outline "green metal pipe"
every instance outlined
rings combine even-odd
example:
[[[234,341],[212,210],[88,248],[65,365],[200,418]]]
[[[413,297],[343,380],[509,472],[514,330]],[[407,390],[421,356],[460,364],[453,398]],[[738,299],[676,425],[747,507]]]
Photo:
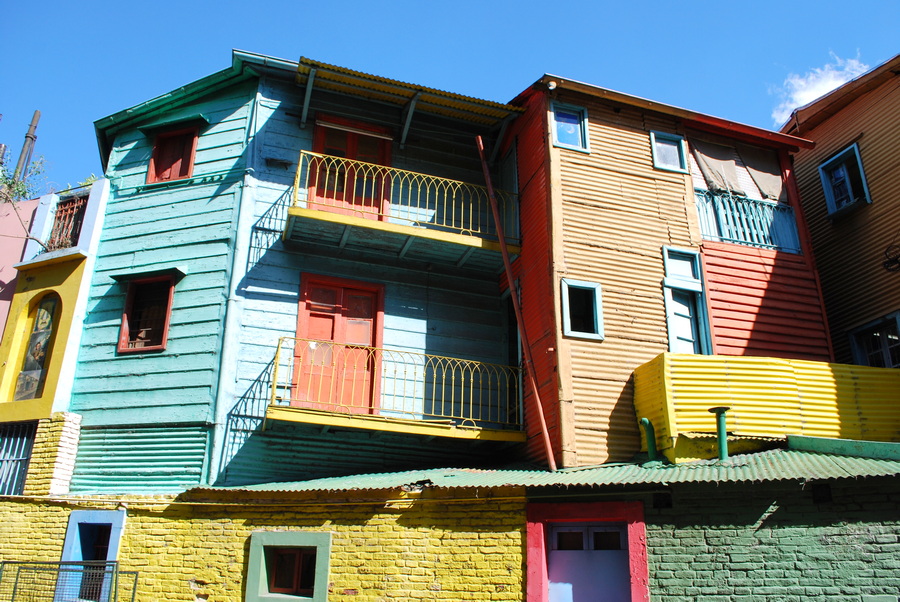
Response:
[[[647,452],[650,461],[656,461],[658,458],[658,453],[655,438],[655,430],[651,421],[648,418],[644,417],[640,419],[640,423],[644,429],[647,442]]]
[[[726,413],[731,407],[720,406],[711,408],[707,411],[716,415],[717,421],[717,435],[718,455],[719,461],[725,461],[728,457],[728,448],[726,422]]]

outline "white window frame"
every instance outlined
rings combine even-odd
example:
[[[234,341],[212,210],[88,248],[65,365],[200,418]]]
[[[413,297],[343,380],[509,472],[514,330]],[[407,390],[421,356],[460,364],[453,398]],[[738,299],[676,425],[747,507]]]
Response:
[[[836,215],[860,206],[864,204],[871,204],[872,201],[858,145],[853,143],[822,163],[818,168],[821,182],[825,196],[828,214],[830,216]],[[861,185],[862,190],[857,192],[854,188],[854,181],[847,175],[847,183],[851,193],[851,200],[838,207],[831,180],[831,174],[837,167],[855,164],[861,181],[856,184]]]
[[[672,318],[672,309],[674,304],[673,291],[678,290],[692,294],[696,306],[697,338],[699,345],[699,354],[707,355],[712,354],[712,345],[710,333],[710,326],[706,301],[699,253],[696,251],[664,246],[663,251],[664,268],[666,276],[663,281],[669,351],[674,352],[676,344],[675,329]],[[689,259],[691,263],[693,276],[688,278],[676,273],[672,266],[675,256]]]
[[[650,131],[650,139],[653,162],[655,169],[680,173],[688,173],[689,169],[686,140],[683,136],[662,132]],[[679,157],[679,165],[675,166],[663,163],[657,149],[657,141],[675,142],[677,146]]]
[[[877,329],[881,329],[887,326],[894,325],[898,333],[900,333],[900,311],[897,311],[878,319],[867,323],[859,327],[854,329],[850,332],[851,346],[854,361],[857,365],[868,366],[872,366],[868,361],[868,355],[862,340],[865,335]],[[885,357],[887,367],[891,367],[889,357]]]
[[[551,107],[553,144],[557,147],[564,148],[581,152],[590,153],[590,147],[588,129],[588,115],[586,109],[578,106],[555,102],[551,102]],[[557,115],[558,111],[578,116],[582,145],[574,145],[559,140],[557,126],[558,126]]]
[[[602,306],[602,289],[601,284],[567,278],[561,278],[561,297],[563,328],[563,334],[569,337],[602,341],[605,337]],[[569,292],[572,288],[591,291],[593,295],[593,315],[595,327],[593,332],[574,330],[572,326],[570,307],[570,299]]]

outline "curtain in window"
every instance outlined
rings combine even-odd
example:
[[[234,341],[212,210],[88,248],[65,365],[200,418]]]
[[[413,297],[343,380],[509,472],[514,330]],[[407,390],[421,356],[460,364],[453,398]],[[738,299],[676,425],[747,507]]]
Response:
[[[746,195],[738,181],[736,166],[736,152],[735,148],[692,138],[689,143],[695,158],[710,190],[714,192],[729,192],[740,195]]]
[[[770,150],[746,145],[738,145],[737,150],[751,177],[759,189],[764,198],[781,202],[787,202],[786,193],[783,184],[781,170],[776,153]]]

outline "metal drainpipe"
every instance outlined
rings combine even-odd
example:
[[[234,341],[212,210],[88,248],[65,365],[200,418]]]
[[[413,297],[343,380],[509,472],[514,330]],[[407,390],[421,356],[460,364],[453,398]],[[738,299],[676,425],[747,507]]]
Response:
[[[710,408],[708,411],[716,415],[717,423],[717,435],[718,455],[719,461],[725,461],[728,457],[728,448],[726,422],[726,412],[731,408],[724,406]]]
[[[530,344],[526,335],[522,313],[514,286],[514,280],[503,228],[498,206],[493,188],[488,165],[484,152],[484,146],[481,136],[476,136],[476,143],[481,161],[487,189],[494,219],[508,283],[515,313],[525,361],[525,375],[532,393],[540,425],[544,447],[550,471],[555,472],[557,467],[545,418],[539,391],[535,376]]]
[[[648,418],[644,417],[640,419],[640,423],[644,429],[647,442],[647,449],[649,461],[656,461],[658,454],[655,438],[655,430],[651,421]]]

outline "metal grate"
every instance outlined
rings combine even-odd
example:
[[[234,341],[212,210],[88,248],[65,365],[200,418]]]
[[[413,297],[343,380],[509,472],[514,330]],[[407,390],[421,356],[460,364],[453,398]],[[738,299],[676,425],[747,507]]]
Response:
[[[92,602],[103,602],[134,601],[137,589],[138,571],[119,571],[117,562],[92,561],[86,562],[0,562],[0,600],[7,602],[61,602],[65,601]]]
[[[89,196],[78,196],[69,199],[61,200],[57,205],[52,231],[46,246],[48,251],[75,247],[78,243]]]
[[[21,495],[24,489],[27,471],[31,455],[38,423],[34,422],[10,423],[0,425],[0,495]]]
[[[767,201],[754,200],[738,195],[700,190],[695,191],[702,235],[704,239],[778,250],[793,253],[800,253],[800,246],[795,217],[793,210],[789,205]]]

